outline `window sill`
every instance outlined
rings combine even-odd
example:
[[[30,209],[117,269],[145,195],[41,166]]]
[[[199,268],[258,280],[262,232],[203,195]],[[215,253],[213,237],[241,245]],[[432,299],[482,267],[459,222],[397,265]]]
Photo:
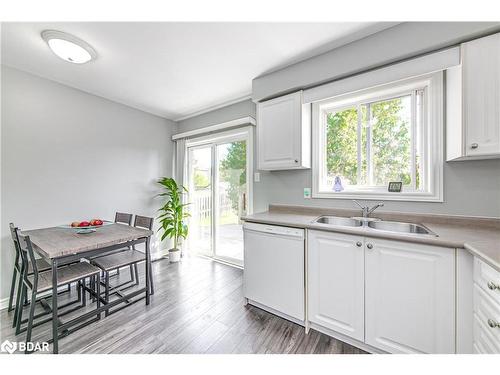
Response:
[[[373,200],[396,201],[423,202],[443,202],[442,195],[438,194],[425,193],[421,193],[401,192],[403,193],[376,192],[348,191],[338,192],[312,191],[312,198],[333,199],[350,199]]]

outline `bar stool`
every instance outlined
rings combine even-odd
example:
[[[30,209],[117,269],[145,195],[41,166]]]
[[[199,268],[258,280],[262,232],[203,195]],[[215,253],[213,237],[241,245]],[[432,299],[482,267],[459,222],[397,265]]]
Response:
[[[17,228],[15,227],[13,223],[10,223],[10,228],[12,240],[14,244],[15,252],[15,257],[12,281],[9,299],[8,310],[9,312],[14,310],[13,301],[14,303],[14,296],[16,289],[16,285],[17,283],[16,308],[14,315],[13,323],[12,327],[16,326],[17,309],[17,305],[20,301],[21,294],[21,290],[23,286],[22,279],[22,267],[23,263],[16,232]],[[41,272],[51,269],[51,265],[42,259],[36,259],[36,263],[37,269]],[[29,262],[27,273],[29,275],[33,274],[33,267]],[[28,303],[27,298],[25,298],[24,304],[27,305]]]
[[[132,222],[133,214],[117,212],[115,214],[115,218],[114,222],[116,223],[120,223],[125,224],[129,226],[131,226]],[[132,267],[130,267],[130,271],[131,281],[133,281],[133,271]],[[117,269],[117,275],[121,274],[120,273],[120,269]],[[122,250],[121,250],[117,252],[124,251]]]
[[[135,245],[131,250],[124,251],[96,258],[91,260],[92,264],[100,268],[105,273],[105,292],[105,302],[109,304],[109,295],[115,293],[119,293],[120,291],[132,286],[138,285],[139,283],[137,264],[145,261],[145,254],[135,249]],[[125,288],[121,288],[125,283],[119,285],[111,288],[115,291],[110,293],[110,282],[109,284],[110,272],[112,271],[125,266],[129,266],[134,268],[135,278],[135,283]],[[152,230],[154,218],[136,215],[134,222],[134,227],[142,228]],[[150,290],[150,294],[154,294],[153,279],[150,265],[148,265],[149,269]],[[109,316],[109,311],[105,311],[105,316]]]
[[[30,308],[26,332],[26,343],[31,342],[32,329],[34,325],[34,313],[37,296],[42,293],[49,292],[52,288],[52,271],[39,272],[37,268],[36,262],[31,241],[29,237],[18,233],[16,229],[16,234],[18,241],[21,255],[27,262],[32,264],[33,273],[29,276],[24,269],[22,275],[22,282],[26,288],[22,289],[21,301],[29,288],[31,291]],[[58,267],[57,282],[58,287],[67,285],[76,282],[81,286],[85,284],[85,279],[88,278],[94,279],[100,275],[100,269],[86,262],[80,262]],[[20,325],[22,318],[22,306],[18,310],[17,325]],[[100,292],[100,283],[96,283],[96,288],[95,292],[98,296]],[[100,300],[97,298],[97,311],[100,307]],[[85,298],[85,291],[83,291],[83,298]],[[57,299],[57,295],[51,297]],[[97,313],[99,319],[101,314]]]
[[[115,218],[114,222],[120,224],[124,224],[130,226],[131,226],[133,217],[133,214],[118,212],[115,213]],[[130,280],[122,284],[125,284],[134,282],[134,271],[131,265],[129,268],[130,276]],[[108,253],[108,255],[125,251],[132,249],[129,247],[124,247],[124,248],[113,251]],[[116,276],[120,274],[120,269],[118,268],[113,276]],[[96,259],[101,257],[104,255],[100,255],[90,258],[90,260]],[[93,301],[95,300],[93,297]]]

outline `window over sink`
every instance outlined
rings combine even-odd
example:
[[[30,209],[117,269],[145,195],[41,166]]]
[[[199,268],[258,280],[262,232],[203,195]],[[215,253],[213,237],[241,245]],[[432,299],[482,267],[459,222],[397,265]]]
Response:
[[[313,198],[377,199],[419,201],[442,201],[443,125],[443,73],[439,72],[342,95],[313,103]],[[388,183],[394,181],[402,182],[402,192],[388,192]]]

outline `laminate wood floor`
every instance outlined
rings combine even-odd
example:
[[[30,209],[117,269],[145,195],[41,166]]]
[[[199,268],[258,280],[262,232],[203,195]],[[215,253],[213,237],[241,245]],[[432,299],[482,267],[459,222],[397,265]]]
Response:
[[[151,298],[151,305],[145,306],[144,300],[91,324],[59,341],[59,353],[224,353],[247,353],[358,354],[364,351],[313,330],[306,336],[303,327],[244,303],[242,282],[243,270],[201,258],[186,258],[181,263],[171,264],[166,259],[153,263],[155,283],[155,293]],[[3,309],[0,314],[0,328],[1,340],[25,341],[25,332],[16,337],[11,326],[12,314]],[[33,329],[33,341],[47,341],[51,336],[51,324],[47,323]],[[115,283],[128,279],[128,270],[122,270],[119,276],[111,279]],[[60,296],[60,303],[77,296],[74,287],[71,293]],[[85,309],[92,309],[92,304]]]

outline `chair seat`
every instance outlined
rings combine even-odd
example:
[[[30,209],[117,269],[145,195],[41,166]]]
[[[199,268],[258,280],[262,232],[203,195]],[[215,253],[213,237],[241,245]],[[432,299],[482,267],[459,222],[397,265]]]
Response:
[[[91,262],[98,267],[103,270],[108,271],[123,267],[140,262],[145,261],[145,254],[141,252],[134,250],[129,250],[131,251],[126,251],[112,254],[93,259]]]
[[[100,269],[86,262],[80,262],[58,268],[57,275],[57,285],[60,286],[68,284],[93,275],[100,274]],[[39,273],[38,280],[37,293],[52,289],[52,270],[41,273]],[[28,279],[32,285],[33,283],[34,276],[28,276]]]
[[[43,259],[36,259],[36,265],[39,273],[51,269],[51,265]],[[32,274],[33,272],[33,266],[31,262],[29,262],[28,267],[28,274]]]

